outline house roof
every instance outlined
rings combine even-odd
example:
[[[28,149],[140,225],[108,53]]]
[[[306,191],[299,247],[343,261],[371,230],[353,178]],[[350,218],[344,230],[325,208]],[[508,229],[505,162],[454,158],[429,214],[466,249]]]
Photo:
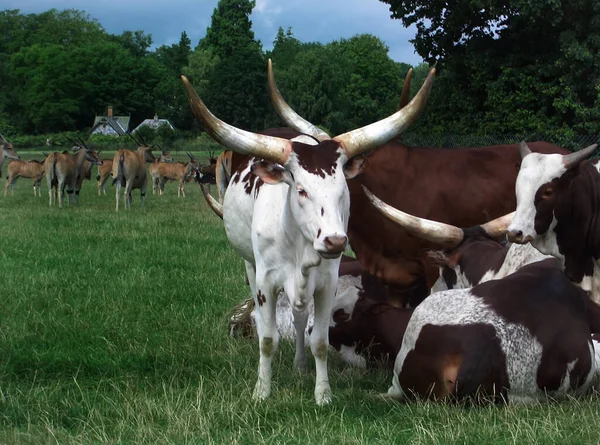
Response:
[[[160,126],[165,125],[169,126],[173,131],[175,129],[168,119],[160,119],[156,116],[152,119],[146,119],[133,130],[132,132],[134,132],[138,131],[141,127],[146,126],[148,126],[156,130],[156,128],[157,130]]]
[[[115,116],[111,117],[105,116],[96,116],[91,132],[92,132],[99,126],[105,124],[109,125],[112,128],[121,136],[127,134],[129,128],[130,116]]]

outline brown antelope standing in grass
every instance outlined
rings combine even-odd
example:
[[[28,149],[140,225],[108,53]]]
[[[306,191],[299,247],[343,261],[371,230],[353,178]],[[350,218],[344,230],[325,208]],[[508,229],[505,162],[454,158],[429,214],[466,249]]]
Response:
[[[51,153],[46,159],[44,163],[45,171],[49,192],[49,205],[51,206],[54,198],[58,197],[59,207],[62,207],[65,188],[67,192],[69,205],[72,201],[73,191],[77,191],[77,202],[79,202],[78,195],[79,189],[77,189],[78,179],[80,175],[83,171],[82,166],[86,160],[94,164],[102,164],[102,160],[100,160],[96,151],[90,148],[80,148],[80,146],[73,146],[73,154],[67,151]]]
[[[147,175],[145,162],[153,163],[157,160],[148,146],[139,146],[136,152],[125,149],[118,150],[113,159],[113,170],[112,168],[113,184],[117,184],[116,193],[116,212],[119,208],[121,188],[125,187],[124,195],[125,201],[125,208],[130,210],[132,198],[131,194],[133,189],[140,189],[141,199],[141,206],[143,210],[147,185]]]
[[[178,181],[178,197],[185,197],[184,183],[192,176],[195,168],[199,168],[197,160],[191,153],[186,152],[191,161],[184,163],[173,163],[169,164],[165,163],[159,163],[158,167],[160,195],[164,195],[164,187],[167,180],[174,180]]]
[[[16,160],[20,160],[20,156],[16,153],[11,144],[0,134],[0,178],[2,177],[2,173],[3,165],[5,157],[9,159]]]
[[[103,163],[98,166],[98,174],[96,178],[97,182],[98,196],[102,194],[106,195],[105,185],[109,177],[112,173],[113,161],[112,159],[102,159]]]
[[[94,165],[102,166],[103,162],[91,162],[87,159],[84,159],[78,172],[77,177],[75,189],[75,195],[76,203],[79,203],[79,195],[82,185],[84,179],[91,180],[92,170]],[[76,141],[67,137],[69,140],[75,144],[73,149],[79,151],[80,149],[87,150],[91,150],[80,137],[78,137],[79,141]],[[99,157],[99,152],[95,154]]]
[[[34,196],[41,196],[41,182],[45,174],[44,161],[40,161],[34,160],[30,161],[14,160],[8,166],[8,174],[4,190],[4,196],[6,196],[9,185],[11,189],[11,194],[14,194],[14,185],[19,177],[28,178],[33,180],[33,188]]]
[[[159,165],[162,163],[171,163],[175,162],[171,155],[169,151],[158,145],[162,152],[160,158],[150,165],[148,170],[151,178],[153,195],[158,194],[159,186]]]

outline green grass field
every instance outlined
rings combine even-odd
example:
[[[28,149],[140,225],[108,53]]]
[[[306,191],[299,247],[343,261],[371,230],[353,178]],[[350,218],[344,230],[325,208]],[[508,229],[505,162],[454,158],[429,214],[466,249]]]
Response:
[[[495,407],[469,408],[422,403],[409,405],[382,401],[376,394],[386,391],[392,378],[389,371],[362,371],[346,367],[334,356],[330,355],[330,377],[334,398],[332,405],[317,408],[313,400],[314,369],[302,376],[293,371],[293,345],[283,342],[274,362],[272,397],[260,405],[250,400],[258,366],[257,341],[229,338],[227,321],[230,308],[247,296],[242,263],[229,246],[220,220],[206,207],[196,184],[186,184],[187,198],[178,200],[175,185],[168,183],[164,197],[148,195],[145,212],[140,211],[139,192],[134,192],[132,210],[115,213],[114,187],[108,186],[106,196],[97,197],[95,181],[84,183],[79,207],[49,208],[45,180],[41,198],[34,198],[30,180],[19,179],[14,196],[0,197],[0,444],[124,444],[141,443],[332,444],[393,443],[462,444],[513,443],[568,444],[600,442],[600,404],[597,396],[555,404],[502,408]]]

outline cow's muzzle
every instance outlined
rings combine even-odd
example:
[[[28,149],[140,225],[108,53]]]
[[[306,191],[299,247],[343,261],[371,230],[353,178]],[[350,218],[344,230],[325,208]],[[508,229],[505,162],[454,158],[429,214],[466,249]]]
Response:
[[[346,235],[329,235],[324,238],[323,242],[325,249],[324,251],[318,251],[318,254],[322,257],[326,259],[332,259],[337,258],[343,253],[346,248],[348,243],[348,239]]]
[[[512,229],[514,230],[509,230],[507,233],[507,237],[510,242],[520,244],[525,244],[531,241],[532,241],[533,237],[531,235],[527,235],[525,236],[523,232],[520,230]]]

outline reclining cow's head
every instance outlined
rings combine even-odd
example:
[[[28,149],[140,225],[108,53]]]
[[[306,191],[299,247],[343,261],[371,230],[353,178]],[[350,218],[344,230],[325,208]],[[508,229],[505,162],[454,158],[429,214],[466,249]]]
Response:
[[[557,224],[555,216],[555,209],[561,193],[567,190],[581,162],[593,154],[597,146],[596,144],[574,153],[568,155],[532,153],[526,143],[522,142],[520,148],[522,160],[521,167],[516,180],[516,187],[517,207],[515,216],[509,227],[508,236],[510,241],[523,244],[530,242],[543,253],[552,254],[556,246],[549,238]]]
[[[409,126],[424,106],[432,84],[435,70],[432,70],[418,94],[407,106],[386,119],[332,138],[320,129],[299,116],[283,101],[275,85],[271,65],[269,60],[269,83],[272,95],[276,95],[275,105],[280,114],[286,115],[285,122],[303,135],[291,140],[241,130],[218,119],[207,109],[186,77],[182,77],[193,112],[211,136],[218,142],[232,150],[255,158],[251,171],[267,184],[287,183],[288,187],[287,197],[291,214],[304,238],[311,240],[315,250],[323,259],[339,258],[347,244],[346,226],[349,214],[349,194],[345,179],[358,173],[362,164],[360,155],[398,135]]]

